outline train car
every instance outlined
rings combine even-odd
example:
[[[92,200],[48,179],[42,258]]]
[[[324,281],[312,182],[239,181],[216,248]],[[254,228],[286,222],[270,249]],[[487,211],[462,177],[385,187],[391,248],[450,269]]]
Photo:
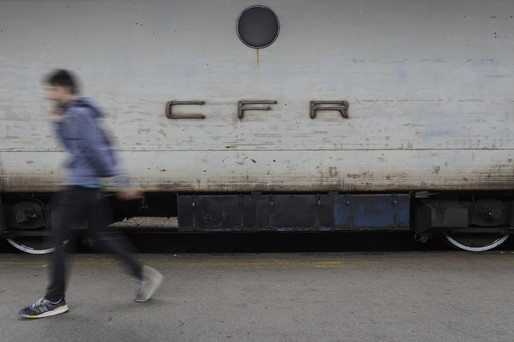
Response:
[[[35,254],[52,250],[42,240],[52,232],[48,199],[63,183],[64,155],[46,118],[50,105],[45,99],[41,78],[54,68],[71,69],[79,75],[86,95],[97,99],[108,114],[104,122],[115,139],[130,178],[137,181],[147,194],[145,208],[179,220],[169,231],[402,231],[411,231],[420,242],[437,235],[458,248],[480,252],[501,245],[513,231],[514,139],[514,2],[510,0],[335,0],[331,1],[273,0],[29,1],[0,1],[0,234],[18,248]]]

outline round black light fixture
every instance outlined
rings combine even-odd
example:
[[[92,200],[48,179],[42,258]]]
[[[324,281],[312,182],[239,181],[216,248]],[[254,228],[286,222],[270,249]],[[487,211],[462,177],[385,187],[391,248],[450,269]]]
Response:
[[[278,18],[274,12],[267,7],[259,5],[246,8],[240,15],[237,21],[237,32],[239,37],[244,44],[252,48],[259,49],[264,48],[272,44],[277,39],[279,32],[279,23]]]

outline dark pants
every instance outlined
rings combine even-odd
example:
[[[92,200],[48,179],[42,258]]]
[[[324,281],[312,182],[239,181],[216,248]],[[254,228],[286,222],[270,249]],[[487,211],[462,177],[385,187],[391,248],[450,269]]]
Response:
[[[130,243],[122,233],[104,228],[110,219],[111,211],[109,206],[104,199],[100,190],[76,186],[70,186],[56,196],[53,202],[52,228],[55,235],[55,251],[52,257],[52,267],[50,271],[50,282],[45,296],[47,300],[55,301],[64,297],[66,284],[66,264],[67,254],[65,248],[65,241],[70,239],[71,246],[75,236],[74,232],[79,227],[86,224],[93,238],[104,251],[117,255],[122,261],[128,265],[134,277],[141,280],[142,265],[131,253],[132,249]]]

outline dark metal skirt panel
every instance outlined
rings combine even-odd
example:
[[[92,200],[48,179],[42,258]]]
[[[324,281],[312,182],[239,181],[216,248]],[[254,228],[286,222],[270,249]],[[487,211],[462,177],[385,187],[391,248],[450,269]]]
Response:
[[[325,231],[348,230],[410,230],[410,194],[338,194],[334,193],[324,194],[257,194],[225,195],[196,195],[192,194],[178,195],[178,216],[179,230],[186,231],[260,231],[264,230],[279,231]]]

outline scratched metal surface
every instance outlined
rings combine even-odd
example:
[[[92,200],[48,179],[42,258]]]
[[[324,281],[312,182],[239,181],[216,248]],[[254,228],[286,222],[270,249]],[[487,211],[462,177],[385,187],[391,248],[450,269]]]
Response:
[[[108,114],[105,124],[115,137],[129,175],[150,191],[354,191],[488,189],[508,189],[514,181],[513,165],[514,95],[514,3],[509,0],[480,1],[476,0],[431,1],[412,0],[315,2],[285,0],[260,2],[274,10],[280,21],[280,36],[270,47],[260,50],[249,49],[236,37],[236,21],[240,13],[254,2],[225,0],[181,2],[159,1],[137,2],[109,1],[0,1],[0,152],[0,185],[4,191],[53,191],[62,181],[63,156],[44,117],[49,106],[44,100],[41,77],[56,66],[75,70],[83,81],[85,94],[97,98]],[[309,118],[309,103],[313,100],[344,100],[349,102],[349,119],[343,119],[338,112],[319,112],[316,119]],[[178,106],[177,113],[204,113],[205,120],[170,120],[164,115],[167,101],[203,100],[204,106]],[[238,100],[276,100],[270,111],[248,111],[242,120],[237,117]]]

